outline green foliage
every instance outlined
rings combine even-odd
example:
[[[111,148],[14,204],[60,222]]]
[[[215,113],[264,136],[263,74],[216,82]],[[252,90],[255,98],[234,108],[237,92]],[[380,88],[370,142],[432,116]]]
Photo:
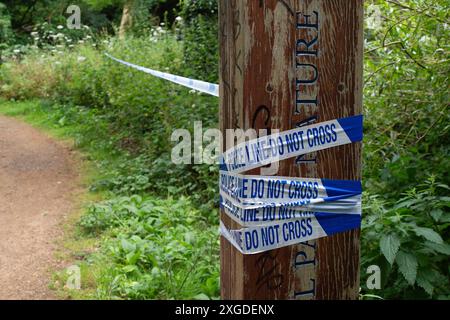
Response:
[[[91,206],[79,224],[86,233],[104,237],[100,252],[93,255],[93,261],[100,270],[98,298],[188,298],[218,295],[217,222],[217,167],[204,165],[173,165],[170,160],[170,136],[175,128],[193,129],[193,121],[202,120],[204,129],[217,127],[218,99],[193,92],[108,60],[101,52],[106,51],[119,58],[150,68],[217,83],[217,1],[185,1],[181,2],[183,19],[178,19],[173,33],[167,24],[150,27],[145,24],[125,41],[101,36],[93,28],[92,39],[85,39],[90,33],[83,34],[80,43],[67,30],[57,29],[54,24],[36,26],[40,42],[29,37],[29,45],[11,46],[0,71],[0,94],[7,99],[45,99],[49,102],[32,111],[45,113],[55,127],[69,130],[76,143],[94,158],[99,177],[91,186],[91,191],[101,191],[108,200]],[[450,166],[449,147],[448,77],[450,69],[448,54],[448,11],[444,0],[366,1],[365,62],[365,134],[363,160],[364,205],[361,250],[362,299],[449,298],[449,182],[448,170]],[[376,264],[382,270],[382,288],[378,291],[365,289],[366,267]],[[52,41],[50,31],[64,34],[60,40]],[[153,1],[152,5],[171,8],[168,2]],[[200,272],[189,272],[197,267]]]
[[[6,48],[8,48],[8,45],[11,41],[13,36],[11,28],[11,18],[7,10],[6,6],[2,3],[0,1],[0,52]]]
[[[448,46],[449,30],[445,23],[449,17],[443,1],[383,1],[374,0],[366,2],[366,15],[365,98],[365,132],[363,181],[366,190],[362,244],[362,276],[370,264],[379,264],[383,274],[382,291],[371,292],[386,298],[445,298],[449,289],[448,250],[448,197],[448,170],[450,166],[449,145],[448,78],[450,67],[448,56]]]
[[[183,2],[182,14],[185,24],[183,31],[184,41],[184,63],[190,76],[207,81],[214,82],[218,82],[218,63],[219,59],[218,38],[218,4],[216,0],[203,0],[199,1],[185,0]]]
[[[107,230],[111,237],[104,245],[101,255],[97,257],[97,263],[107,262],[99,276],[98,298],[105,299],[125,298],[130,299],[192,299],[199,295],[214,298],[219,296],[219,271],[217,262],[219,258],[219,245],[218,228],[209,224],[197,209],[195,209],[186,197],[163,200],[133,196],[119,198],[92,205],[80,223],[87,232],[97,232]]]
[[[423,298],[427,296],[439,298],[444,298],[448,294],[449,280],[450,276],[448,266],[450,251],[450,245],[442,239],[448,239],[450,222],[450,197],[440,195],[447,194],[450,189],[447,185],[436,182],[434,176],[424,182],[409,190],[392,207],[389,200],[383,200],[377,195],[370,196],[366,195],[362,242],[363,256],[362,263],[363,267],[374,264],[382,266],[383,290],[382,296],[386,298]]]

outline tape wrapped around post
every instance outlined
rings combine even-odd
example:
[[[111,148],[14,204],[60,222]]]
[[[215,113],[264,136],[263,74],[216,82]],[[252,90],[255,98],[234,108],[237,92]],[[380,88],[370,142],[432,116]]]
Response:
[[[228,229],[221,220],[220,233],[243,254],[254,254],[328,236],[360,227],[361,221],[361,201],[362,187],[359,181],[244,175],[239,173],[297,156],[342,145],[363,141],[363,116],[359,115],[324,122],[297,128],[241,143],[225,152],[220,159],[220,205],[226,215],[244,227],[237,230]]]
[[[269,223],[259,226],[248,227],[236,230],[229,230],[221,220],[220,227],[221,234],[243,254],[254,254],[287,246],[332,235],[337,233],[359,228],[361,223],[361,215],[338,214],[320,213],[304,213],[304,216],[293,220]]]
[[[241,143],[225,152],[220,159],[220,206],[229,217],[244,227],[237,230],[228,229],[221,220],[220,225],[221,234],[243,254],[254,254],[328,236],[360,227],[361,221],[361,182],[355,181],[282,177],[246,176],[239,173],[297,156],[355,142],[361,141],[363,136],[363,119],[362,114],[301,127]],[[106,53],[107,57],[129,67],[195,90],[218,97],[219,93],[219,85],[174,75],[136,65],[116,58]]]
[[[220,170],[238,173],[270,164],[271,163],[305,154],[355,142],[361,141],[363,134],[363,116],[359,115],[351,117],[342,118],[293,129],[278,133],[261,137],[250,141],[243,142],[225,152],[220,159]]]
[[[283,177],[248,176],[220,171],[220,204],[226,214],[234,220],[244,226],[257,225],[268,222],[295,219],[299,217],[305,212],[314,212],[348,214],[361,215],[361,199],[362,187],[360,181],[297,178]]]

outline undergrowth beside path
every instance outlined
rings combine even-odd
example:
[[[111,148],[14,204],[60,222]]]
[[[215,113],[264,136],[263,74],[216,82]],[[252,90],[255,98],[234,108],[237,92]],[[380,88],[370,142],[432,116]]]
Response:
[[[20,118],[40,128],[61,139],[71,139],[89,164],[85,166],[85,180],[91,187],[90,195],[86,197],[83,211],[66,226],[66,235],[61,252],[61,258],[72,262],[81,268],[81,290],[72,290],[65,286],[68,276],[66,270],[56,271],[52,285],[62,298],[91,299],[134,299],[190,299],[194,298],[207,299],[219,297],[218,233],[217,222],[207,217],[189,197],[160,196],[143,191],[134,193],[97,186],[112,176],[117,177],[117,171],[130,172],[136,169],[136,163],[128,153],[115,147],[114,138],[106,131],[102,131],[102,120],[82,108],[61,106],[35,101],[13,102],[1,101],[0,106],[0,113]],[[140,169],[144,171],[145,162]]]

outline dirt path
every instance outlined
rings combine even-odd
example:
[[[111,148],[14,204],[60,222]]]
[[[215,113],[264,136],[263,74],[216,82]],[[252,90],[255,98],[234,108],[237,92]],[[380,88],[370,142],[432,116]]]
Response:
[[[13,119],[0,116],[0,299],[51,299],[55,298],[48,286],[51,275],[50,269],[57,266],[54,254],[56,247],[56,240],[62,235],[61,226],[65,218],[73,208],[73,198],[76,191],[78,179],[72,154],[68,147],[62,146],[28,125]]]

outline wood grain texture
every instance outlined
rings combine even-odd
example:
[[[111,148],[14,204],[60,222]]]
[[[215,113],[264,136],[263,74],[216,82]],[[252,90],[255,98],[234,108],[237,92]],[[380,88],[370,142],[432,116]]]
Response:
[[[227,129],[278,129],[283,131],[308,123],[320,122],[362,113],[363,0],[220,0],[220,88],[221,92],[220,125],[223,133]],[[359,229],[314,241],[254,255],[242,255],[225,239],[221,238],[221,293],[223,299],[357,299],[359,286]],[[353,144],[326,150],[297,159],[289,159],[281,162],[278,175],[290,176],[356,180],[361,178],[361,144]],[[236,229],[241,227],[222,212],[221,217],[226,225]],[[248,173],[260,174],[260,168]]]

